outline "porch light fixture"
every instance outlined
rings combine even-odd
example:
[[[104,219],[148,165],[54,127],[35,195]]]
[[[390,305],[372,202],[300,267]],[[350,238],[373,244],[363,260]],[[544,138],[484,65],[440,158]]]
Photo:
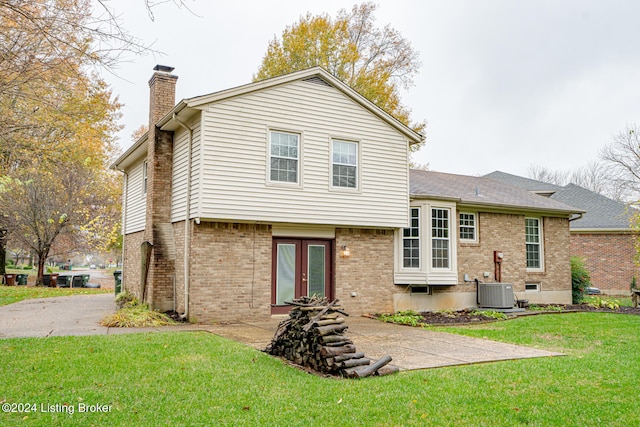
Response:
[[[340,252],[340,256],[343,258],[348,258],[350,255],[350,251],[347,245],[343,245],[341,250]]]

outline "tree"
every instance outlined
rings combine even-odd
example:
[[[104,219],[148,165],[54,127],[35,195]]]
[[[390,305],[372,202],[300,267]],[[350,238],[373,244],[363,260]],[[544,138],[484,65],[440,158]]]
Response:
[[[592,160],[586,166],[565,170],[551,170],[545,167],[538,165],[530,165],[528,174],[530,178],[555,185],[562,186],[572,183],[615,200],[622,200],[624,197],[624,192],[618,183],[611,179],[609,169],[605,163]]]
[[[45,263],[52,245],[55,240],[65,229],[78,220],[85,206],[77,195],[78,189],[86,188],[88,174],[78,174],[76,170],[64,167],[51,165],[45,169],[41,168],[24,169],[19,172],[20,178],[4,178],[2,184],[3,188],[0,192],[0,198],[8,214],[8,219],[13,238],[28,246],[37,257],[38,265],[37,283],[42,284]]]
[[[373,3],[368,2],[353,7],[351,11],[341,10],[334,20],[326,14],[314,16],[308,13],[295,24],[286,28],[282,34],[281,39],[275,38],[271,41],[257,73],[252,80],[257,81],[316,66],[321,66],[406,125],[410,124],[410,111],[401,104],[399,92],[400,88],[409,88],[413,83],[413,78],[418,71],[420,64],[417,53],[398,31],[388,25],[382,28],[374,27],[374,13],[377,6]],[[424,130],[425,122],[412,124],[413,129],[419,132]]]
[[[640,127],[634,124],[628,126],[613,137],[613,141],[603,148],[600,153],[600,157],[606,162],[609,179],[617,184],[625,196],[632,199],[637,200],[640,194]]]

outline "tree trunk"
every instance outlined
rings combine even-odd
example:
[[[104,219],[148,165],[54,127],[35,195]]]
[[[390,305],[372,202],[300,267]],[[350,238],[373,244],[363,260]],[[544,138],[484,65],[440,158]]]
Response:
[[[4,228],[0,228],[0,275],[4,275],[6,272],[5,263],[6,265],[6,254],[7,234],[7,230]]]
[[[36,282],[36,286],[43,286],[44,284],[44,278],[43,280],[44,272],[44,267],[49,250],[46,250],[41,253],[39,252],[35,254],[38,256],[38,265]]]

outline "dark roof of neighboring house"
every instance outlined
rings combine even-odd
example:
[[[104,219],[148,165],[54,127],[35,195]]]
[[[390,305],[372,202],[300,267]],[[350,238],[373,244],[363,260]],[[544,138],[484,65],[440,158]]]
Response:
[[[574,184],[569,184],[563,187],[498,171],[483,176],[508,184],[513,185],[532,192],[549,194],[551,199],[576,207],[585,212],[582,218],[574,220],[570,224],[571,230],[622,230],[629,229],[631,217],[635,210],[622,202],[619,202]]]
[[[633,213],[632,208],[623,203],[609,198],[574,184],[568,184],[555,192],[550,198],[579,208],[586,212],[582,218],[574,221],[570,224],[572,229],[628,229],[630,226],[630,220]]]
[[[455,201],[462,204],[476,206],[481,206],[497,208],[560,213],[563,214],[580,213],[582,210],[551,199],[536,195],[526,190],[488,178],[418,170],[410,170],[410,193],[413,198],[430,198]]]
[[[536,180],[518,176],[499,171],[495,171],[483,176],[485,177],[494,179],[506,184],[512,185],[525,190],[538,193],[539,192],[549,193],[557,190],[563,187],[552,184]]]

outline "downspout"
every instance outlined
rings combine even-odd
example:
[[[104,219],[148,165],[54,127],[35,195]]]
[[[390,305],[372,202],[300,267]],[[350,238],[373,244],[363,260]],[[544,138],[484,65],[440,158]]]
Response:
[[[128,174],[125,170],[115,167],[115,169],[123,173],[124,178],[123,181],[122,208],[121,228],[122,240],[122,248],[121,287],[121,291],[125,291],[124,270],[125,269],[124,258],[125,258],[124,253],[126,246],[126,233],[127,207],[128,183]],[[116,258],[116,269],[117,267],[117,256]]]
[[[178,119],[176,113],[173,113],[173,119],[183,128],[188,132],[188,144],[187,175],[186,206],[185,219],[183,263],[184,277],[184,312],[181,316],[182,319],[188,319],[189,313],[189,287],[190,267],[189,258],[190,236],[190,216],[191,194],[191,180],[192,158],[192,150],[193,130],[184,123]]]
[[[583,213],[578,213],[576,217],[573,217],[569,218],[569,222],[571,222],[582,218],[583,217]]]

